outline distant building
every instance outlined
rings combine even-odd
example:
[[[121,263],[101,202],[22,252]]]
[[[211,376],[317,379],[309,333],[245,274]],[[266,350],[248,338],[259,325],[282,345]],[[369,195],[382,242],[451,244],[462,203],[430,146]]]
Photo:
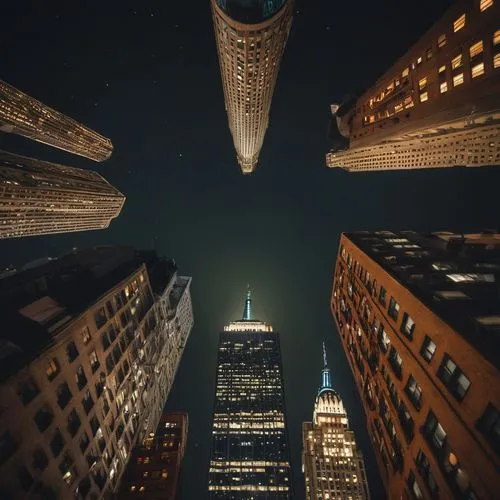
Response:
[[[187,439],[188,427],[188,413],[163,412],[160,423],[155,433],[151,433],[149,437],[145,440],[143,445],[133,450],[131,459],[123,478],[117,498],[121,500],[140,498],[146,500],[175,500],[179,498],[179,477]]]
[[[213,499],[290,499],[292,495],[290,456],[286,422],[286,416],[279,336],[268,323],[252,319],[251,296],[249,289],[247,296],[242,320],[230,322],[220,334],[212,431],[212,447],[209,473],[208,498]]]
[[[500,13],[500,2],[491,0],[459,0],[452,5],[442,18],[360,97],[332,110],[337,120],[339,131],[349,139],[350,145],[347,150],[332,150],[326,157],[327,166],[343,168],[349,172],[462,166],[471,167],[500,164],[500,108],[498,96],[500,92],[500,30],[498,24]]]
[[[313,422],[303,422],[303,466],[306,494],[306,500],[334,499],[341,500],[370,500],[363,457],[356,445],[354,432],[350,429],[346,411],[339,395],[333,390],[330,370],[327,363],[325,347],[323,344],[324,356],[324,365],[322,373],[322,382],[314,405]]]
[[[500,233],[475,234],[395,232],[380,231],[342,234],[336,265],[331,302],[332,313],[366,413],[368,430],[373,443],[378,464],[389,498],[462,499],[468,500],[498,498],[498,472],[500,468],[500,336]]]
[[[67,116],[47,106],[39,101],[8,84],[0,80],[0,132],[14,133],[34,140],[99,162],[107,159],[111,156],[113,149],[111,141]]]
[[[100,229],[107,228],[112,220],[119,215],[125,201],[125,196],[110,184],[97,172],[74,168],[0,151],[0,238],[9,238]]]
[[[190,278],[178,276],[175,263],[158,258],[154,252],[140,252],[128,247],[105,246],[76,251],[0,279],[0,315],[2,322],[0,337],[0,495],[2,499],[108,498],[117,488],[132,448],[156,429],[184,346],[193,324],[190,294]]]
[[[256,167],[268,125],[271,102],[282,58],[292,21],[293,7],[293,0],[255,0],[251,2],[244,0],[211,0],[214,27],[229,126],[236,150],[238,162],[244,174],[252,173]]]

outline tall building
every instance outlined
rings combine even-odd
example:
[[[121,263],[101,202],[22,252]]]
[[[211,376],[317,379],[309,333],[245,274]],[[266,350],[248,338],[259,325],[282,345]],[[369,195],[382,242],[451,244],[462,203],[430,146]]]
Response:
[[[289,447],[288,440],[279,334],[268,323],[252,319],[250,289],[246,298],[243,319],[229,323],[220,334],[217,365],[216,386],[212,430],[212,445],[208,487],[210,499],[288,499],[292,497],[292,484]]]
[[[211,0],[214,27],[229,126],[233,139],[239,164],[244,174],[252,173],[255,169],[268,125],[271,102],[282,56],[284,51],[292,21],[293,0]]]
[[[440,20],[364,93],[358,98],[332,108],[342,135],[349,139],[349,149],[328,152],[326,159],[327,166],[342,168],[350,172],[398,169],[498,165],[500,161],[500,107],[498,97],[500,90],[500,31],[497,20],[500,16],[500,3],[496,0],[460,0],[454,3]]]
[[[322,372],[321,384],[316,398],[312,422],[303,422],[303,467],[305,482],[306,500],[332,499],[341,500],[369,500],[370,498],[362,454],[356,446],[354,432],[350,429],[346,411],[340,397],[333,389],[330,370],[327,363],[325,347],[323,343],[323,350],[324,366]]]
[[[184,412],[163,412],[157,431],[144,440],[143,445],[133,450],[131,459],[124,475],[117,498],[125,500],[134,499],[139,495],[142,500],[175,500],[179,498],[179,477],[187,439],[188,427],[188,415]]]
[[[112,219],[119,215],[125,201],[124,195],[111,185],[97,172],[74,168],[0,151],[0,239],[67,232],[101,229],[108,227]]]
[[[140,252],[128,247],[105,246],[72,252],[57,259],[43,259],[30,264],[18,272],[11,272],[0,280],[0,316],[3,322],[0,334],[0,498],[5,499],[106,498],[117,489],[132,448],[157,428],[176,364],[193,323],[189,291],[190,279],[178,276],[175,263],[158,258],[154,252]],[[162,316],[169,298],[168,316]]]
[[[498,472],[500,468],[500,392],[497,387],[500,376],[500,298],[499,291],[500,269],[500,233],[473,234],[396,232],[342,234],[335,270],[331,303],[332,312],[366,412],[368,430],[373,443],[381,475],[390,498],[451,498],[472,500],[498,498]]]
[[[39,101],[8,84],[0,80],[0,132],[14,133],[57,148],[100,162],[107,159],[111,156],[113,149],[111,141],[67,116],[47,106]]]

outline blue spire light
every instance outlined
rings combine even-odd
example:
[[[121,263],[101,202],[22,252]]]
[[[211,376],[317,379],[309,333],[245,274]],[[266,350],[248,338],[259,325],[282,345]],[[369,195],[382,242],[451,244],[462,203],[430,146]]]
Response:
[[[323,341],[323,358],[324,366],[322,372],[322,380],[318,395],[322,393],[323,391],[328,390],[333,390],[330,370],[328,367],[326,351],[325,343]]]
[[[251,292],[250,285],[248,285],[247,293],[245,303],[243,315],[243,320],[247,321],[251,321],[252,320],[251,301]]]

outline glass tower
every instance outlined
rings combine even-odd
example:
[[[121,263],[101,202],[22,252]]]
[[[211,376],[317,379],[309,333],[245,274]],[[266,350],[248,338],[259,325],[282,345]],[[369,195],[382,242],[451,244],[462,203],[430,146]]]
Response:
[[[208,486],[210,499],[289,499],[292,495],[292,486],[289,447],[288,443],[279,334],[269,324],[252,319],[251,302],[251,290],[248,291],[242,320],[229,323],[220,334],[212,431],[212,446]]]

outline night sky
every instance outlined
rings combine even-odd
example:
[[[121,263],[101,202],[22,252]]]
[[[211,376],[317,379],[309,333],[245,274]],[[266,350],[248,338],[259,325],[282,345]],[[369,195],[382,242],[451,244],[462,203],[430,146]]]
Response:
[[[190,431],[183,475],[183,499],[199,499],[205,495],[218,334],[225,323],[241,316],[247,282],[253,286],[256,316],[271,323],[281,333],[288,414],[297,498],[303,498],[303,479],[300,466],[301,422],[311,417],[322,365],[321,340],[326,339],[334,386],[343,398],[365,459],[374,500],[384,496],[354,384],[329,311],[332,273],[341,231],[392,229],[439,230],[469,230],[498,226],[500,169],[490,168],[353,174],[325,168],[324,155],[328,148],[329,105],[368,86],[438,18],[452,0],[421,0],[409,13],[409,3],[396,0],[381,2],[297,1],[292,29],[278,79],[269,126],[257,171],[248,177],[240,174],[228,128],[208,0],[53,2],[10,2],[3,7],[0,76],[6,81],[112,139],[115,148],[112,158],[101,165],[18,137],[0,135],[0,149],[99,171],[128,197],[123,212],[108,230],[0,242],[1,264],[17,264],[46,255],[58,255],[74,247],[104,244],[128,244],[141,248],[154,248],[162,255],[175,258],[182,272],[193,277],[192,294],[196,321],[167,407],[190,411]]]

